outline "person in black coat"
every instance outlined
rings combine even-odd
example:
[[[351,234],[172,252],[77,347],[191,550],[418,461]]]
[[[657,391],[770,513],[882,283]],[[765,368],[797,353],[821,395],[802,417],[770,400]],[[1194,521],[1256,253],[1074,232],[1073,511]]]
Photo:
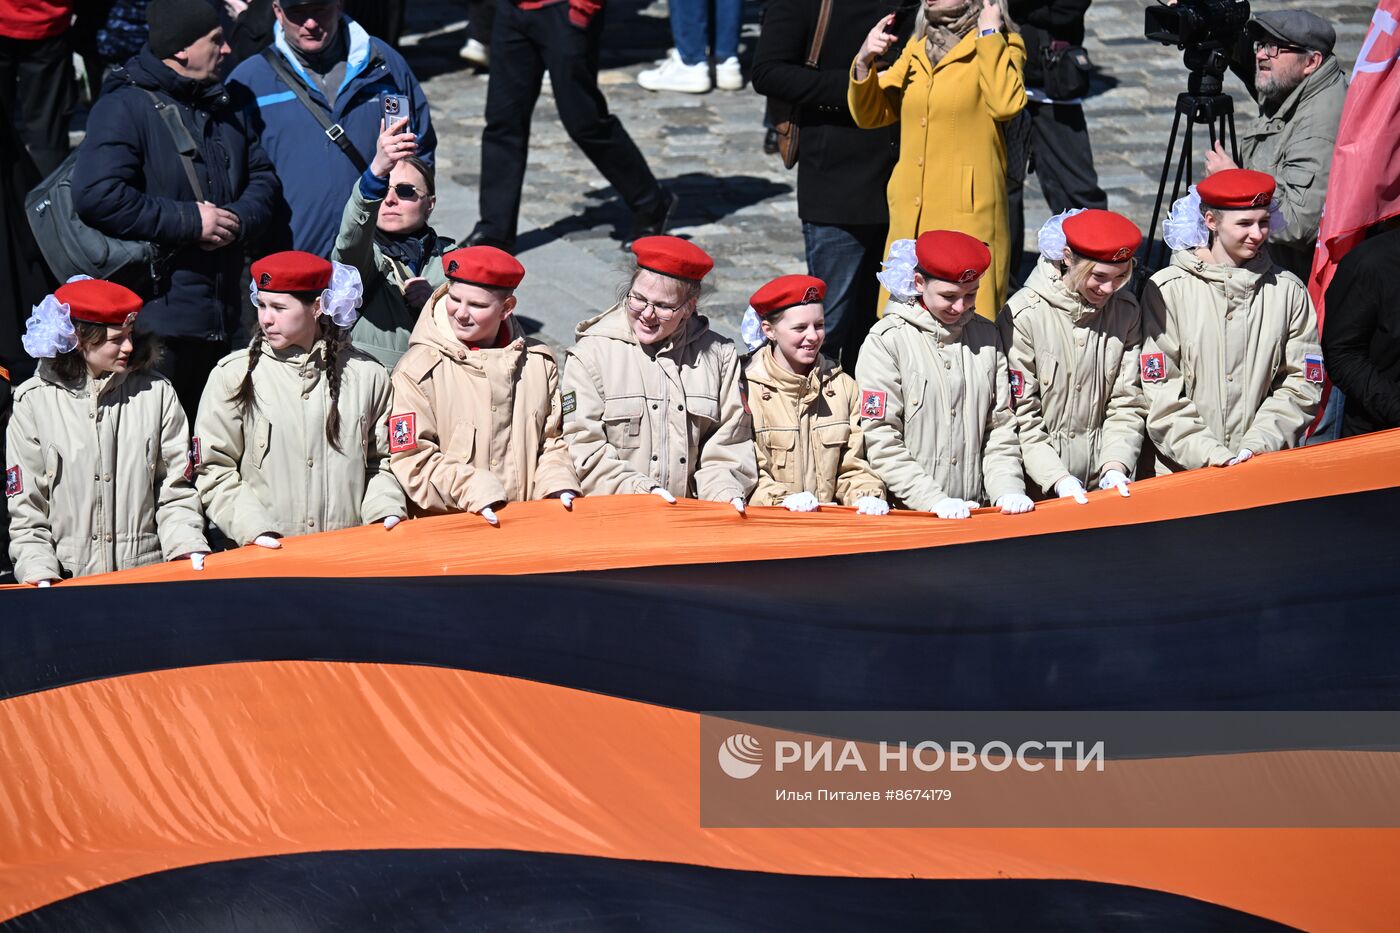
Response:
[[[798,214],[802,221],[809,274],[826,281],[826,341],[822,351],[852,372],[861,342],[876,319],[879,285],[877,281],[888,227],[887,185],[898,155],[899,125],[873,130],[857,129],[847,106],[850,66],[872,24],[894,11],[899,13],[895,29],[906,37],[912,28],[913,6],[903,10],[896,0],[833,0],[830,22],[814,70],[805,67],[821,8],[821,0],[769,0],[751,71],[752,86],[758,93],[797,105],[799,140],[797,171]]]
[[[1024,241],[1023,187],[1028,160],[1053,215],[1073,208],[1106,209],[1108,198],[1098,183],[1081,97],[1056,96],[1054,86],[1048,87],[1043,65],[1046,53],[1082,46],[1085,34],[1085,16],[1092,0],[1008,0],[1008,9],[1028,48],[1024,74],[1028,104],[1008,133],[1008,160],[1011,165],[1008,192],[1012,242],[1019,250]]]
[[[153,0],[148,9],[151,30],[147,45],[123,67],[114,68],[91,114],[73,176],[74,201],[82,221],[114,238],[154,241],[164,252],[163,268],[150,285],[139,326],[161,337],[167,348],[161,364],[192,420],[209,371],[231,349],[230,339],[239,323],[242,243],[260,232],[271,219],[280,188],[272,166],[243,114],[235,109],[216,74],[227,49],[216,13],[201,0]],[[193,163],[204,195],[198,201],[169,131],[147,91],[175,109],[198,147]]]
[[[1369,238],[1343,257],[1326,294],[1322,344],[1327,371],[1335,388],[1340,388],[1346,397],[1341,432],[1343,437],[1400,427],[1400,283],[1395,275],[1400,266],[1400,227],[1393,227]]]

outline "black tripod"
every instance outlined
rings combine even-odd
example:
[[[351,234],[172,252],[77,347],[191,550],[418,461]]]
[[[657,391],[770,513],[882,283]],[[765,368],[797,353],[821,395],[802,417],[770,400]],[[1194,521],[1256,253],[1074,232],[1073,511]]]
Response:
[[[1227,130],[1232,159],[1239,165],[1240,158],[1233,113],[1233,99],[1223,92],[1223,76],[1228,64],[1228,55],[1221,49],[1188,48],[1184,56],[1189,71],[1188,93],[1178,94],[1174,120],[1164,160],[1148,235],[1148,247],[1145,257],[1145,274],[1140,280],[1139,291],[1147,276],[1163,266],[1169,253],[1158,235],[1158,223],[1164,203],[1173,204],[1192,183],[1194,128],[1204,126],[1208,129],[1210,149],[1218,141],[1225,142]],[[1164,201],[1168,176],[1176,155],[1176,169],[1170,201]],[[1175,149],[1184,116],[1185,130],[1179,155]]]

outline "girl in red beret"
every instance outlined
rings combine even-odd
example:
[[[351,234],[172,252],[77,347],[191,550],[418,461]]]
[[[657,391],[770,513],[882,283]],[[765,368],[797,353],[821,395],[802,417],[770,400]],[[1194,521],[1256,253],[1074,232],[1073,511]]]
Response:
[[[5,484],[10,520],[10,553],[18,582],[47,586],[60,579],[114,571],[187,556],[198,571],[208,550],[197,493],[190,481],[188,423],[172,385],[153,369],[159,351],[151,337],[133,332],[142,301],[133,291],[107,281],[84,279],[65,284],[32,310],[22,342],[28,354],[40,360],[36,375],[17,388],[7,434]]]
[[[268,256],[252,264],[251,296],[257,311],[259,328],[249,348],[231,353],[214,368],[201,399],[193,445],[197,462],[197,482],[209,520],[236,544],[278,548],[283,537],[380,522],[391,529],[407,514],[404,496],[390,469],[388,427],[391,392],[388,373],[376,359],[352,347],[347,336],[357,320],[363,289],[357,270],[304,252],[291,251]]]
[[[1025,492],[1014,413],[1011,407],[1006,358],[994,323],[975,314],[980,280],[991,265],[991,253],[983,243],[959,231],[930,231],[914,241],[896,241],[879,279],[892,295],[884,316],[866,338],[857,365],[867,458],[896,504],[948,518],[966,518],[986,500],[1008,515],[1030,511],[1034,505]]]
[[[999,320],[1007,350],[1012,403],[1016,411],[1023,463],[1028,477],[1044,493],[1087,503],[1086,487],[1113,488],[1125,497],[1142,445],[1146,407],[1139,381],[1137,359],[1141,340],[1140,311],[1128,284],[1133,271],[1133,257],[1143,238],[1139,229],[1124,216],[1105,210],[1073,210],[1051,217],[1038,233],[1041,257],[1025,286],[1009,299]]]
[[[558,371],[552,351],[544,343],[526,336],[514,316],[517,301],[514,292],[526,274],[523,265],[510,254],[493,246],[479,245],[453,250],[441,258],[447,284],[434,292],[414,329],[409,348],[393,372],[394,405],[390,420],[392,467],[417,515],[474,512],[493,525],[500,524],[495,511],[508,502],[555,498],[569,511],[580,486],[562,431],[562,408]]]
[[[1177,202],[1164,224],[1164,239],[1174,249],[1170,265],[1152,276],[1143,293],[1144,339],[1139,372],[1148,405],[1147,434],[1156,452],[1155,473],[1245,463],[1257,454],[1297,446],[1316,414],[1324,377],[1313,304],[1302,282],[1273,263],[1267,249],[1268,237],[1280,226],[1273,204],[1275,179],[1261,172],[1233,168],[1209,176]]]
[[[773,280],[753,294],[743,324],[744,340],[754,352],[746,369],[749,407],[752,413],[759,472],[758,486],[751,500],[756,505],[781,505],[793,512],[814,511],[822,504],[854,505],[860,514],[888,514],[883,485],[864,460],[858,389],[853,379],[820,353],[825,337],[824,310],[825,282],[808,275],[786,275]]]
[[[612,308],[576,327],[577,343],[567,353],[563,376],[564,432],[585,494],[653,494],[673,504],[681,496],[728,503],[741,514],[758,478],[751,419],[741,398],[741,364],[733,342],[713,331],[697,309],[703,281],[715,262],[698,244],[670,235],[636,239],[631,248],[637,261]]]

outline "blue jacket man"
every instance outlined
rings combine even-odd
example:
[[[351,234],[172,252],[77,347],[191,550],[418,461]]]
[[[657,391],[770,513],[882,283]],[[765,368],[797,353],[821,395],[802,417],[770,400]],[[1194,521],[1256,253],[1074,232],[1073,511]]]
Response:
[[[374,154],[386,95],[407,96],[412,114],[409,130],[418,135],[419,155],[431,164],[436,142],[426,98],[403,56],[341,13],[341,2],[281,6],[275,2],[274,43],[265,54],[279,56],[332,126],[338,126],[367,164]],[[346,194],[362,173],[290,88],[261,53],[240,63],[227,81],[232,92],[240,96],[281,181],[291,240],[265,242],[264,249],[293,248],[329,257],[340,223]]]

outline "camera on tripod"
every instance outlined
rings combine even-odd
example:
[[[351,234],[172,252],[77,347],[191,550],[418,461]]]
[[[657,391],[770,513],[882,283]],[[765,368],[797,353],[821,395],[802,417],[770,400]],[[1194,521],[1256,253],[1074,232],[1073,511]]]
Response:
[[[1145,38],[1167,45],[1174,45],[1187,50],[1229,49],[1238,41],[1249,20],[1251,9],[1247,0],[1180,0],[1176,5],[1158,4],[1145,8]]]
[[[1187,91],[1177,96],[1174,121],[1168,143],[1149,229],[1153,238],[1164,204],[1172,204],[1191,183],[1195,127],[1206,129],[1208,146],[1227,145],[1236,163],[1240,161],[1231,97],[1224,93],[1223,78],[1247,29],[1251,12],[1248,0],[1179,0],[1175,5],[1157,4],[1145,8],[1145,38],[1181,49],[1188,74]],[[1144,252],[1146,273],[1161,267],[1158,244],[1154,237]],[[1169,200],[1167,196],[1167,182],[1174,162],[1176,169]],[[1178,134],[1184,124],[1182,147],[1177,150]]]

